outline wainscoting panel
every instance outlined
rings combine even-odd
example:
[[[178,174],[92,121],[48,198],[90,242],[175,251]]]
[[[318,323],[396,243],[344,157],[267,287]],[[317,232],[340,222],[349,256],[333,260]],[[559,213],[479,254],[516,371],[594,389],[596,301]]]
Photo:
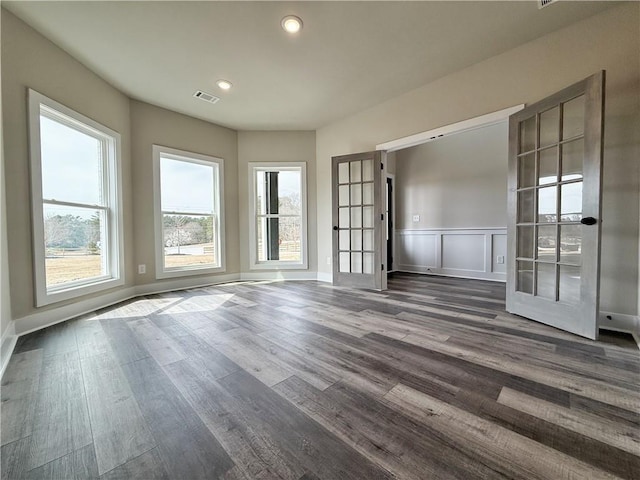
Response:
[[[473,228],[471,229],[440,229],[396,230],[395,234],[396,242],[396,258],[395,269],[399,271],[453,276],[457,277],[476,278],[506,282],[506,228]]]

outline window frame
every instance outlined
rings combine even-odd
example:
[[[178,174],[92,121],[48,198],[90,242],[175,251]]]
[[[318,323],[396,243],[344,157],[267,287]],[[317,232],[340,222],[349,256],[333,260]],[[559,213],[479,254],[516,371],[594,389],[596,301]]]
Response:
[[[225,238],[226,234],[225,223],[224,192],[224,159],[207,155],[177,149],[154,144],[152,148],[153,160],[154,202],[155,269],[155,279],[162,279],[198,275],[224,273],[226,269],[226,261]],[[218,193],[214,192],[214,201],[213,210],[218,219],[218,246],[219,266],[190,266],[165,268],[164,261],[164,239],[161,182],[161,159],[163,155],[171,159],[211,167],[217,166],[217,185]]]
[[[307,185],[306,162],[248,162],[249,176],[249,226],[250,270],[297,270],[308,269],[307,221]],[[300,215],[301,221],[301,260],[297,262],[280,260],[272,260],[258,261],[258,252],[256,222],[258,217],[256,192],[257,188],[257,173],[261,171],[266,172],[299,171],[301,183],[301,211]]]
[[[30,155],[32,238],[33,266],[35,289],[35,306],[39,307],[99,292],[125,284],[123,222],[123,204],[121,182],[121,134],[86,116],[32,89],[28,89],[28,123]],[[44,241],[44,203],[54,199],[43,199],[41,135],[40,119],[43,109],[46,113],[44,116],[63,125],[95,138],[102,143],[104,153],[102,167],[105,174],[103,184],[106,197],[104,205],[100,207],[104,212],[107,246],[103,248],[108,275],[64,283],[47,289],[46,278],[46,249]],[[85,208],[89,206],[78,202],[77,206]],[[64,200],[53,204],[65,204]]]

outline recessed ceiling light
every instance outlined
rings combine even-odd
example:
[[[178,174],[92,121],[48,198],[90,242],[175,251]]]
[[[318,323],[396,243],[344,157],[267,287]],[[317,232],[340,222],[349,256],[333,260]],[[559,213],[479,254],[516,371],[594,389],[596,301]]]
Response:
[[[301,30],[303,24],[301,19],[298,16],[290,15],[283,18],[281,23],[282,27],[286,32],[291,33],[296,33]]]
[[[232,86],[231,82],[224,80],[220,79],[222,80],[219,80],[215,83],[219,86],[218,87],[224,90],[229,90]]]

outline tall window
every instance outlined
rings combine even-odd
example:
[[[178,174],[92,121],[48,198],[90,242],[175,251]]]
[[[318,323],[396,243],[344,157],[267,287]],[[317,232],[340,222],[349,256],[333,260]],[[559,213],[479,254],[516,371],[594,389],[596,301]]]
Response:
[[[223,160],[217,158],[182,151],[154,145],[154,168],[156,180],[155,192],[156,202],[156,277],[161,278],[224,271],[223,228],[222,214]]]
[[[307,268],[306,227],[306,171],[304,163],[281,163],[273,164],[249,163],[251,183],[250,189],[251,221],[250,230],[251,252],[251,269],[266,268],[286,269],[291,268]]]
[[[120,134],[30,89],[29,94],[29,113],[31,152],[32,197],[32,215],[34,238],[34,272],[36,283],[36,304],[40,306],[124,284],[120,194],[119,190]]]

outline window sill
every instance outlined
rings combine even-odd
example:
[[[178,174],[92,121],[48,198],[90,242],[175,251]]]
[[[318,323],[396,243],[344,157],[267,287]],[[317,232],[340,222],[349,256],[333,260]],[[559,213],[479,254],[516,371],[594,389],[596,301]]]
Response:
[[[225,267],[207,267],[205,268],[184,268],[172,270],[166,270],[160,271],[156,273],[156,279],[163,279],[180,277],[191,276],[206,275],[223,273],[227,272]]]

